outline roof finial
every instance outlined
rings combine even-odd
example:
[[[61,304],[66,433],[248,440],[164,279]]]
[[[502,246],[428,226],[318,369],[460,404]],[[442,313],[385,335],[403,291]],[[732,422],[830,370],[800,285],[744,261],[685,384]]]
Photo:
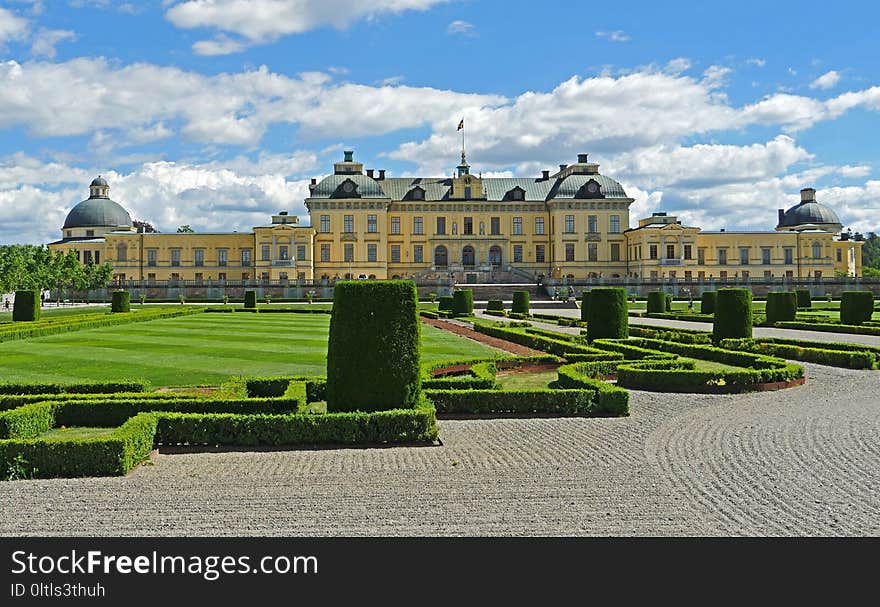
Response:
[[[465,141],[464,118],[462,118],[458,125],[457,130],[461,131],[462,136],[461,164],[457,167],[458,171],[458,176],[461,177],[462,175],[469,174],[469,166],[467,163],[466,158]]]

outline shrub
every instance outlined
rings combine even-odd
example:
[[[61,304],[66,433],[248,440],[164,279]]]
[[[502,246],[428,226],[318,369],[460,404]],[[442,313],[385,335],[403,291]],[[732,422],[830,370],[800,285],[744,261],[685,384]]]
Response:
[[[563,388],[577,388],[595,391],[595,398],[593,412],[621,416],[629,414],[629,395],[628,391],[588,375],[596,369],[593,365],[614,365],[616,372],[616,363],[579,363],[558,367],[558,385]]]
[[[504,311],[503,301],[501,300],[488,300],[486,310],[489,311]]]
[[[514,291],[511,312],[528,315],[530,311],[530,300],[528,291]]]
[[[249,309],[256,309],[257,298],[255,290],[246,290],[244,298],[244,308]]]
[[[589,341],[600,338],[624,339],[628,337],[628,311],[625,288],[596,288],[591,291],[587,330]]]
[[[727,349],[738,350],[744,350],[765,355],[831,366],[856,369],[872,369],[877,367],[877,362],[880,358],[880,350],[876,353],[871,351],[867,347],[856,344],[829,344],[822,342],[813,342],[798,340],[787,340],[767,338],[757,340],[745,339],[732,339],[722,340],[720,346]]]
[[[37,402],[0,413],[0,439],[26,439],[35,438],[52,428],[55,423],[55,418],[54,414],[55,408],[54,404],[49,402]]]
[[[597,393],[593,390],[551,390],[512,391],[488,390],[426,390],[425,394],[434,404],[439,414],[489,414],[493,415],[520,414],[587,415],[592,412]]]
[[[123,290],[116,290],[112,292],[111,313],[123,313],[130,312],[130,292]]]
[[[584,290],[582,294],[581,307],[581,321],[585,323],[588,319],[589,303],[589,299],[591,291]]]
[[[795,292],[771,292],[767,294],[766,311],[766,317],[767,323],[771,324],[781,321],[791,321],[795,320],[797,312],[797,296]]]
[[[87,394],[109,394],[127,392],[145,392],[151,388],[150,382],[141,380],[128,380],[130,381],[107,382],[85,382],[72,384],[56,383],[0,383],[0,394]]]
[[[419,401],[420,389],[418,296],[415,284],[410,281],[344,281],[335,285],[333,311],[330,326],[327,365],[327,408],[329,412],[348,411],[369,411],[412,408]],[[467,290],[468,295],[472,311],[472,292]]]
[[[507,313],[505,311],[501,310],[487,310],[486,309],[485,314],[498,317],[507,317]]]
[[[41,304],[39,292],[35,291],[16,291],[15,296],[12,320],[18,322],[27,322],[39,320],[41,309],[40,304]]]
[[[666,301],[666,294],[661,291],[653,291],[648,293],[647,306],[647,313],[662,313],[667,310]]]
[[[667,341],[674,341],[683,343],[706,344],[712,344],[712,335],[708,332],[686,329],[655,327],[632,325],[629,329],[630,337],[642,337]]]
[[[707,291],[702,293],[701,298],[701,305],[700,314],[714,314],[717,295],[717,291]]]
[[[665,312],[669,312],[672,310],[673,296],[669,293],[665,294]]]
[[[497,382],[495,377],[497,370],[494,362],[485,361],[473,364],[464,375],[453,375],[427,378],[423,380],[422,385],[424,389],[451,389],[455,390],[474,389],[497,389]]]
[[[581,360],[588,358],[592,360],[607,360],[617,358],[614,353],[574,343],[561,334],[556,337],[547,337],[543,335],[530,334],[518,329],[503,327],[493,327],[477,323],[473,326],[475,331],[559,356],[568,357],[573,353],[581,355]]]
[[[872,326],[866,323],[858,325],[806,322],[780,322],[775,325],[780,328],[810,330],[824,332],[843,333],[880,336],[880,327]]]
[[[811,295],[809,290],[803,289],[799,289],[795,291],[797,299],[797,308],[811,308]]]
[[[438,302],[438,310],[451,312],[453,311],[454,297],[452,296],[440,296]]]
[[[747,338],[752,336],[752,297],[750,289],[728,288],[717,290],[713,328],[713,340],[717,342],[726,338]]]
[[[473,291],[469,289],[455,291],[453,295],[453,306],[452,311],[455,316],[468,316],[473,314]]]
[[[855,325],[871,320],[873,312],[873,293],[869,291],[844,291],[841,296],[840,317],[842,324]]]

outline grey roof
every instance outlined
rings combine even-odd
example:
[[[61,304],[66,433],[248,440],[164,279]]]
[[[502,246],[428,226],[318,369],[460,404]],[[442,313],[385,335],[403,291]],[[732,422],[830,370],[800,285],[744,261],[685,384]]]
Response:
[[[533,178],[482,178],[484,193],[488,201],[504,201],[507,193],[516,187],[522,188],[525,193],[524,198],[526,202],[545,201],[552,198],[574,198],[583,185],[592,179],[600,184],[600,191],[608,198],[628,198],[623,188],[616,180],[597,174],[586,175],[573,174],[561,180],[552,179],[544,181]],[[396,201],[407,199],[409,192],[418,186],[425,190],[425,200],[430,201],[448,200],[452,185],[452,179],[447,177],[433,177],[427,178],[411,177],[389,178],[382,180],[375,180],[363,175],[331,175],[320,181],[311,194],[311,198],[331,198],[342,182],[349,178],[358,184],[358,191],[362,198],[389,198]]]
[[[132,227],[132,221],[128,212],[121,205],[108,198],[96,197],[80,202],[68,214],[64,224],[63,229],[83,227]]]
[[[100,186],[108,186],[108,182],[103,178],[99,176],[93,180],[90,185],[91,187]]]
[[[778,227],[792,227],[807,224],[827,224],[840,225],[840,220],[834,211],[828,207],[820,203],[813,201],[803,202],[787,210],[784,215]]]

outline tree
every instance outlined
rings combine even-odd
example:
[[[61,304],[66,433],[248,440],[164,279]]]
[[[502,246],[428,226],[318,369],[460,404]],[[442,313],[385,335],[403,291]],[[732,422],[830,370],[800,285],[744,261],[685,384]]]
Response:
[[[872,268],[880,270],[880,236],[873,232],[869,232],[865,240],[862,249],[862,258],[863,268]]]
[[[160,233],[149,221],[135,219],[132,223],[134,227],[140,230],[142,227],[144,233]]]
[[[189,227],[191,226],[187,224],[181,226],[177,228],[177,233],[193,233],[196,231]]]

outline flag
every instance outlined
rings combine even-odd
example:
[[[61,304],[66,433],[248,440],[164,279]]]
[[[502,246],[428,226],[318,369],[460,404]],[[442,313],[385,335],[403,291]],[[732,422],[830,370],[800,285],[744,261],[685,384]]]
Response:
[[[462,130],[464,127],[464,119],[462,119],[458,125],[457,130]]]

